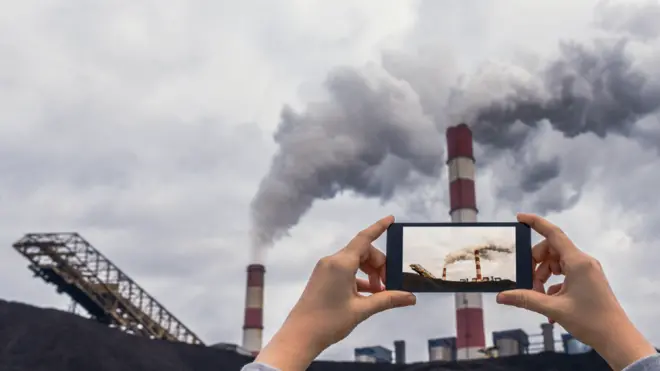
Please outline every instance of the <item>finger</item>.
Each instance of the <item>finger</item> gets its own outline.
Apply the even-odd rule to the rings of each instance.
[[[370,274],[368,280],[372,289],[375,290],[381,291],[381,287],[383,286],[382,281],[378,273],[373,273],[375,274]]]
[[[534,280],[538,280],[539,281],[543,284],[545,284],[552,274],[550,266],[550,261],[543,261],[538,267],[534,273]]]
[[[376,288],[374,288],[369,280],[367,280],[360,278],[356,278],[356,282],[357,290],[358,292],[367,293],[376,293],[384,290],[385,288],[381,285],[380,285]]]
[[[544,283],[539,280],[535,279],[533,281],[533,290],[543,294],[545,294],[545,288]]]
[[[562,273],[561,264],[556,260],[551,260],[550,262],[550,266],[552,274],[555,275],[561,275]]]
[[[558,293],[563,287],[563,283],[558,283],[560,284],[555,284],[550,286],[547,291],[547,295],[554,295]]]
[[[498,294],[496,299],[497,303],[525,309],[541,314],[547,317],[555,317],[556,310],[554,305],[557,298],[531,290],[518,289],[518,290],[503,291]]]
[[[368,246],[374,241],[380,237],[394,221],[394,217],[391,215],[381,219],[367,228],[359,232],[354,240],[367,240],[366,246]],[[355,244],[359,247],[362,243]]]
[[[386,273],[385,269],[386,265],[386,257],[383,252],[371,245],[369,245],[367,249],[361,251],[358,257],[358,268],[369,276],[374,279],[379,279],[379,281],[385,282]]]
[[[549,254],[549,247],[550,247],[549,243],[547,239],[544,239],[544,240],[537,244],[532,248],[532,257],[535,263],[539,264],[547,259]]]
[[[560,291],[563,287],[563,283],[558,283],[560,284],[555,284],[550,286],[547,291],[547,295],[554,295],[560,292]],[[548,317],[547,316],[548,321],[550,324],[554,324],[555,322],[552,318]]]
[[[401,307],[410,306],[416,304],[416,297],[412,293],[401,291],[381,291],[370,296],[364,297],[359,300],[356,308],[359,314],[360,321],[363,321],[375,314],[391,309]]]
[[[522,213],[517,215],[518,221],[528,225],[537,232],[546,238],[552,246],[555,249],[560,253],[564,253],[573,250],[578,250],[575,246],[559,227],[551,223],[542,217],[532,214],[524,214]]]

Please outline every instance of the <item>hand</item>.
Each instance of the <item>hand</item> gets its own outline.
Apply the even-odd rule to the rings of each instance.
[[[303,370],[326,348],[348,336],[358,324],[375,314],[392,308],[414,305],[417,300],[413,294],[406,292],[384,290],[385,270],[385,255],[373,246],[372,242],[382,235],[395,219],[391,216],[383,219],[359,233],[341,250],[333,255],[322,258],[317,264],[301,297],[290,313],[283,326],[259,355],[256,361],[265,363],[283,370]],[[368,275],[368,280],[356,278],[358,268]],[[363,296],[358,292],[370,292],[371,296]]]
[[[621,370],[638,359],[656,352],[632,324],[614,294],[599,262],[594,258],[579,250],[562,230],[539,216],[528,214],[518,214],[518,221],[526,224],[546,238],[532,248],[534,272],[534,290],[515,290],[500,292],[497,297],[498,303],[524,308],[546,316],[551,323],[556,321],[577,339],[594,348],[610,365],[614,370]],[[565,276],[564,282],[549,287],[546,294],[544,285],[552,274]]]

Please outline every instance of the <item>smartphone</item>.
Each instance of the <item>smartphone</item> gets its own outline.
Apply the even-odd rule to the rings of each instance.
[[[525,223],[394,223],[387,229],[386,282],[386,289],[413,292],[498,292],[514,289],[532,289],[533,280],[532,276],[531,229]]]

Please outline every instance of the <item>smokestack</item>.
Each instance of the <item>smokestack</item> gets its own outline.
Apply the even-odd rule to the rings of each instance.
[[[554,328],[554,326],[552,323],[543,323],[541,325],[543,340],[544,347],[544,351],[551,352],[555,352]]]
[[[442,278],[442,280],[446,280],[446,276],[447,268],[445,267],[443,267]]]
[[[475,258],[476,274],[476,278],[477,282],[483,281],[482,280],[482,275],[480,261],[479,250],[475,250],[474,253]]]
[[[398,341],[394,341],[395,355],[395,360],[396,364],[405,364],[406,362],[406,350],[405,341],[401,340],[396,340]]]
[[[264,284],[265,266],[258,264],[252,264],[247,267],[247,284],[245,310],[243,332],[243,347],[251,352],[256,356],[262,348],[263,316]]]
[[[465,123],[448,128],[446,134],[447,142],[450,197],[450,213],[452,222],[458,223],[465,222],[476,222],[478,211],[476,205],[475,185],[474,181],[475,175],[475,169],[472,144],[472,132]],[[456,346],[457,352],[456,356],[457,360],[484,358],[485,354],[479,351],[485,347],[484,318],[483,314],[482,293],[455,293],[457,327]]]

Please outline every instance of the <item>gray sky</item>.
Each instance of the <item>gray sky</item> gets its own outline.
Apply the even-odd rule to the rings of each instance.
[[[329,99],[323,83],[334,66],[371,70],[408,94],[406,117],[434,117],[439,127],[451,121],[452,107],[440,106],[458,86],[475,105],[502,99],[503,92],[529,93],[535,99],[538,75],[531,71],[558,57],[560,40],[587,44],[625,37],[634,68],[646,72],[647,85],[638,97],[645,108],[656,104],[660,44],[658,24],[646,19],[658,9],[658,1],[603,4],[593,1],[497,1],[346,1],[299,0],[282,3],[258,1],[115,1],[100,5],[84,1],[53,2],[25,1],[0,3],[0,206],[0,294],[2,298],[64,309],[68,300],[31,275],[24,260],[10,246],[26,232],[77,231],[151,293],[207,342],[241,342],[246,267],[249,257],[250,205],[278,147],[273,140],[284,104],[301,113],[308,102]],[[585,133],[569,139],[546,121],[531,129],[510,127],[507,137],[522,138],[516,150],[493,151],[487,144],[477,146],[477,194],[480,221],[511,221],[516,211],[541,212],[562,227],[580,247],[600,259],[627,312],[654,343],[660,346],[660,326],[655,319],[659,292],[660,201],[656,196],[660,181],[657,168],[660,138],[658,111],[652,111],[628,124],[626,135]],[[297,299],[317,259],[342,247],[358,231],[388,213],[404,220],[448,221],[446,170],[440,174],[408,176],[405,183],[388,183],[380,172],[382,189],[398,189],[385,201],[344,191],[331,200],[314,201],[308,212],[267,252],[265,338],[270,339]],[[353,347],[407,341],[410,360],[427,360],[426,339],[455,334],[454,304],[451,295],[419,295],[417,306],[375,316],[321,356],[326,359],[351,359]],[[484,296],[486,332],[516,328],[539,334],[542,316],[496,305],[493,294]],[[391,163],[385,174],[399,174],[401,164]],[[442,132],[438,133],[438,146],[445,146]],[[601,91],[597,97],[611,99]]]
[[[451,254],[453,256],[462,255],[476,247],[492,244],[502,247],[515,249],[516,229],[511,227],[457,227],[453,228],[439,227],[404,227],[403,234],[403,271],[414,273],[409,264],[420,264],[437,277],[441,277],[446,257]],[[515,280],[516,270],[516,257],[515,251],[511,254],[491,252],[489,260],[483,255],[481,260],[482,276],[487,277],[493,276],[508,279]],[[470,279],[476,276],[474,258],[467,255],[468,260],[463,259],[447,265],[447,279],[456,281],[466,278]]]

